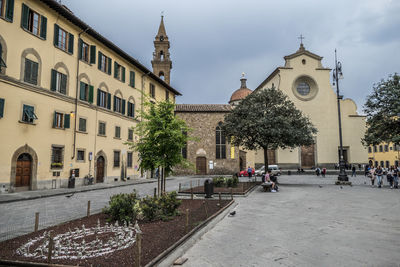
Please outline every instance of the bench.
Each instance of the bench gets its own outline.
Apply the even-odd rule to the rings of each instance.
[[[261,186],[262,186],[264,191],[267,192],[271,192],[272,187],[272,183],[262,183]]]

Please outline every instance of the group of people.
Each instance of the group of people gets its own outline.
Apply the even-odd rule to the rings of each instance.
[[[271,185],[271,192],[278,192],[278,187],[276,183],[272,180],[271,179],[271,170],[269,169],[265,174],[263,181],[263,182]]]
[[[383,185],[383,179],[384,175],[386,175],[387,181],[389,184],[391,189],[392,188],[398,188],[398,183],[400,171],[400,167],[398,166],[392,166],[389,168],[383,168],[379,165],[376,169],[374,166],[370,166],[366,172],[366,174],[371,180],[371,186],[375,186],[375,180],[377,180],[378,189],[379,187],[380,189]]]
[[[322,168],[322,171],[318,166],[315,170],[317,176],[318,176],[322,175],[322,177],[325,177],[327,170],[324,166],[324,168]]]

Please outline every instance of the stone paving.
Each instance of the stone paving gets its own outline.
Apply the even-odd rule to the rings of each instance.
[[[390,189],[385,178],[385,188],[371,187],[369,179],[363,176],[349,177],[354,186],[339,186],[333,185],[337,177],[332,175],[325,178],[314,176],[292,176],[280,176],[280,193],[267,193],[257,189],[246,198],[237,198],[236,215],[231,217],[227,216],[201,237],[199,241],[182,256],[189,259],[183,266],[374,266],[400,266],[400,190]]]

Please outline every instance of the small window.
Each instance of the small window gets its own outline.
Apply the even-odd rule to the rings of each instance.
[[[166,88],[165,95],[166,101],[169,101],[169,92]]]
[[[120,151],[114,151],[114,162],[113,167],[119,167],[120,165]]]
[[[13,20],[14,4],[14,0],[0,0],[0,16],[10,22],[14,21]]]
[[[82,43],[81,48],[81,52],[80,57],[83,61],[88,62],[89,62],[89,45],[87,43],[83,42]]]
[[[384,151],[387,152],[389,151],[389,147],[386,143],[386,145],[384,145]]]
[[[56,112],[54,113],[53,126],[55,128],[62,128],[60,129],[69,128],[70,126],[70,114],[65,114],[60,112]]]
[[[133,153],[131,152],[127,152],[127,166],[128,168],[132,168],[133,164]]]
[[[116,126],[115,129],[115,138],[120,138],[121,136],[121,128],[118,126]]]
[[[77,153],[77,161],[85,161],[85,151],[83,150],[79,150],[78,148]]]
[[[51,168],[54,169],[58,169],[63,168],[63,152],[64,148],[59,146],[52,146],[52,151],[51,164]]]
[[[111,59],[103,54],[99,51],[98,69],[108,74],[111,74]]]
[[[380,166],[383,167],[384,167],[384,161],[380,161]]]
[[[58,92],[62,94],[66,94],[67,84],[67,76],[64,74],[52,69],[51,72],[51,90],[54,91]]]
[[[374,152],[377,152],[377,146],[375,144],[374,146],[373,149],[374,147]]]
[[[86,132],[86,124],[87,120],[84,118],[79,118],[79,131],[82,132]]]
[[[60,27],[56,24],[54,26],[54,45],[62,50],[71,54],[73,54],[74,39],[74,35],[68,32]]]
[[[130,117],[135,117],[135,104],[130,102],[128,102],[128,106],[127,115]]]
[[[87,43],[83,41],[83,40],[79,38],[78,41],[78,55],[79,59],[87,63],[94,64],[96,60],[96,46],[93,45],[91,46]]]
[[[5,103],[5,99],[1,98],[0,98],[0,117],[1,119],[4,115],[4,109]]]
[[[34,121],[34,120],[38,119],[34,111],[34,107],[29,105],[23,105],[22,121],[25,122],[29,123],[33,123]]]
[[[398,167],[399,165],[399,161],[397,159],[395,162],[395,166]]]
[[[381,145],[379,145],[379,152],[383,152],[383,146]]]
[[[47,29],[47,18],[34,11],[24,4],[22,4],[22,6],[21,27],[26,30],[37,36],[42,37],[40,38],[46,39]]]
[[[122,102],[123,102],[121,98],[120,97],[114,96],[114,111],[120,113],[122,113]]]
[[[25,57],[25,62],[24,81],[26,82],[35,85],[37,85],[38,79],[38,69],[39,65],[38,63],[26,58]]]
[[[150,83],[150,92],[149,92],[151,97],[154,98],[155,98],[155,85]]]
[[[123,82],[125,82],[125,68],[116,62],[114,62],[114,78],[115,78]]]
[[[375,161],[375,167],[378,167],[378,161]]]
[[[130,80],[129,85],[134,88],[135,86],[135,73],[134,71],[130,71]]]
[[[84,82],[81,81],[80,83],[80,87],[79,98],[80,100],[90,102],[88,103],[93,103],[93,86],[89,85]]]
[[[133,130],[132,129],[128,129],[128,140],[131,141],[133,140]]]
[[[104,108],[111,109],[111,94],[101,90],[102,89],[98,89],[97,100],[97,105]]]
[[[368,147],[368,153],[372,153],[372,148],[370,147]]]
[[[389,161],[385,161],[385,167],[388,168],[390,167],[390,162]]]
[[[104,122],[99,122],[98,134],[104,136],[106,135],[106,123]]]

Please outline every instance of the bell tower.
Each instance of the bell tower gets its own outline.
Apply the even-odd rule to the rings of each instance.
[[[161,20],[157,35],[156,36],[154,42],[155,52],[153,52],[153,60],[151,61],[153,69],[153,73],[162,79],[168,84],[170,84],[170,72],[172,68],[172,62],[170,58],[169,47],[170,49],[170,43],[165,29],[163,20],[163,16],[161,16]]]

